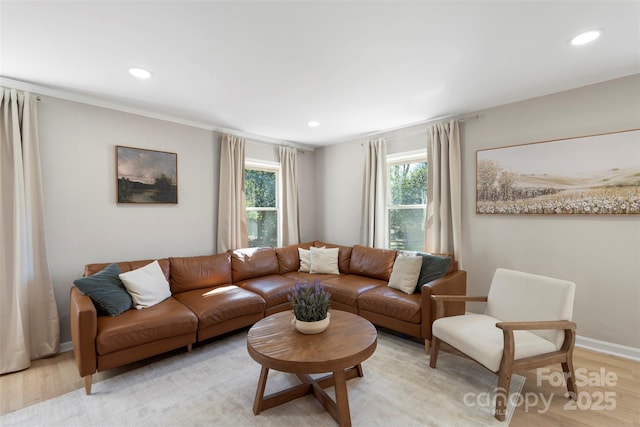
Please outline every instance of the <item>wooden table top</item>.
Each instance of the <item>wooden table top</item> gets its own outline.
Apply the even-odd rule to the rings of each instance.
[[[375,327],[367,320],[357,315],[339,310],[331,310],[330,324],[324,332],[312,335],[299,333],[291,323],[293,315],[290,311],[280,312],[267,317],[254,324],[248,333],[247,342],[248,351],[252,358],[265,367],[284,372],[299,373],[317,373],[332,372],[357,365],[373,354],[377,344],[377,333]]]

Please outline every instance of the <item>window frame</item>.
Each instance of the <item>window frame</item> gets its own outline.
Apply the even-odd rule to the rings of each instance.
[[[387,203],[386,202],[387,207],[386,211],[387,217],[386,225],[387,229],[386,232],[389,248],[391,248],[391,227],[390,218],[392,209],[396,210],[423,209],[426,218],[427,213],[428,197],[428,193],[424,204],[412,204],[408,205],[400,204],[392,204],[392,190],[390,168],[393,166],[410,163],[426,163],[428,169],[427,154],[426,148],[424,149],[406,151],[387,155],[386,159]],[[420,251],[424,250],[424,247],[420,249]],[[412,249],[404,249],[408,250]]]
[[[276,211],[276,222],[277,247],[281,247],[282,237],[281,229],[282,231],[281,192],[281,168],[280,163],[262,160],[246,158],[244,166],[245,172],[244,177],[246,180],[246,170],[255,170],[275,173],[275,191],[276,197],[275,201],[276,207],[247,207],[245,201],[245,212],[248,213],[249,211],[260,212],[271,212]],[[246,189],[245,191],[245,198],[246,196]]]

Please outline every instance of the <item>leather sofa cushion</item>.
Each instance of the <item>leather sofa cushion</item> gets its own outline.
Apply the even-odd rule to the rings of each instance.
[[[359,296],[368,291],[377,287],[386,286],[387,282],[362,276],[354,275],[342,275],[334,278],[321,281],[327,291],[331,293],[331,300],[356,308],[357,306],[356,302]]]
[[[153,259],[146,260],[142,260],[123,262],[118,262],[116,263],[122,272],[128,272],[145,266],[156,260]],[[84,276],[90,276],[102,270],[112,263],[93,263],[85,265]],[[167,280],[169,280],[170,274],[170,263],[168,258],[165,258],[157,260]]]
[[[195,313],[199,320],[199,324],[198,329],[202,330],[219,323],[247,315],[258,314],[263,314],[265,307],[265,301],[261,296],[234,285],[228,285],[195,290],[179,293],[175,297],[178,301],[186,306]]]
[[[275,275],[279,273],[279,267],[278,260],[275,249],[271,247],[262,247],[258,248],[249,248],[232,250],[228,251],[231,256],[232,282],[236,284],[241,281],[258,277],[271,275]]]
[[[170,286],[173,294],[198,289],[228,284],[232,283],[231,266],[231,255],[226,253],[206,256],[180,257],[169,258],[171,267],[170,280]]]
[[[312,243],[303,243],[305,244],[292,245],[275,249],[278,262],[278,274],[286,274],[291,272],[295,272],[299,270],[300,262],[298,248],[309,249],[312,245]]]
[[[196,332],[198,325],[198,320],[195,314],[185,306],[172,297],[150,308],[129,310],[115,317],[99,316],[97,320],[97,328],[96,349],[99,356],[164,339]]]
[[[297,272],[292,272],[285,274],[285,276],[293,279],[300,282],[307,282],[313,284],[317,280],[324,281],[332,278],[339,277],[339,275],[333,274],[327,274],[311,273],[301,272],[295,271]]]
[[[352,253],[352,247],[325,243],[320,241],[317,241],[313,243],[315,247],[339,248],[338,260],[338,264],[339,270],[341,274],[350,274],[350,264]]]
[[[276,305],[288,302],[288,296],[295,284],[295,280],[286,276],[276,275],[271,275],[239,282],[235,283],[242,288],[260,295],[266,302],[266,307],[268,308],[276,306]]]
[[[412,323],[421,323],[421,295],[417,293],[407,294],[387,286],[382,286],[366,292],[359,297],[358,302],[358,310],[371,312],[397,319]]]
[[[350,273],[381,280],[388,281],[390,277],[397,253],[397,251],[393,250],[374,248],[358,245],[354,245],[351,255],[350,264]]]

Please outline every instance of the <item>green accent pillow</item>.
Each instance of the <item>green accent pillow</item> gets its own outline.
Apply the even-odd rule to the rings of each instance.
[[[78,279],[73,282],[76,287],[86,295],[89,296],[96,306],[99,314],[111,316],[116,316],[132,308],[133,304],[132,298],[124,286],[118,275],[123,273],[117,264],[111,264],[94,275]]]
[[[449,268],[451,262],[451,258],[447,256],[439,256],[426,253],[422,253],[418,252],[417,255],[423,256],[421,271],[418,279],[416,291],[420,293],[423,285],[437,279],[445,276]]]

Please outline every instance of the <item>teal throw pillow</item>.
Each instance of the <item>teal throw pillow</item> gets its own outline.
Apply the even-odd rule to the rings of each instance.
[[[74,285],[94,302],[99,314],[111,316],[116,316],[132,308],[133,304],[132,298],[124,286],[118,275],[123,273],[117,264],[111,264],[94,275],[75,280]]]
[[[451,258],[447,256],[441,256],[424,253],[416,253],[423,257],[421,269],[416,288],[417,292],[421,292],[423,285],[437,279],[445,276],[449,268],[451,262]]]

